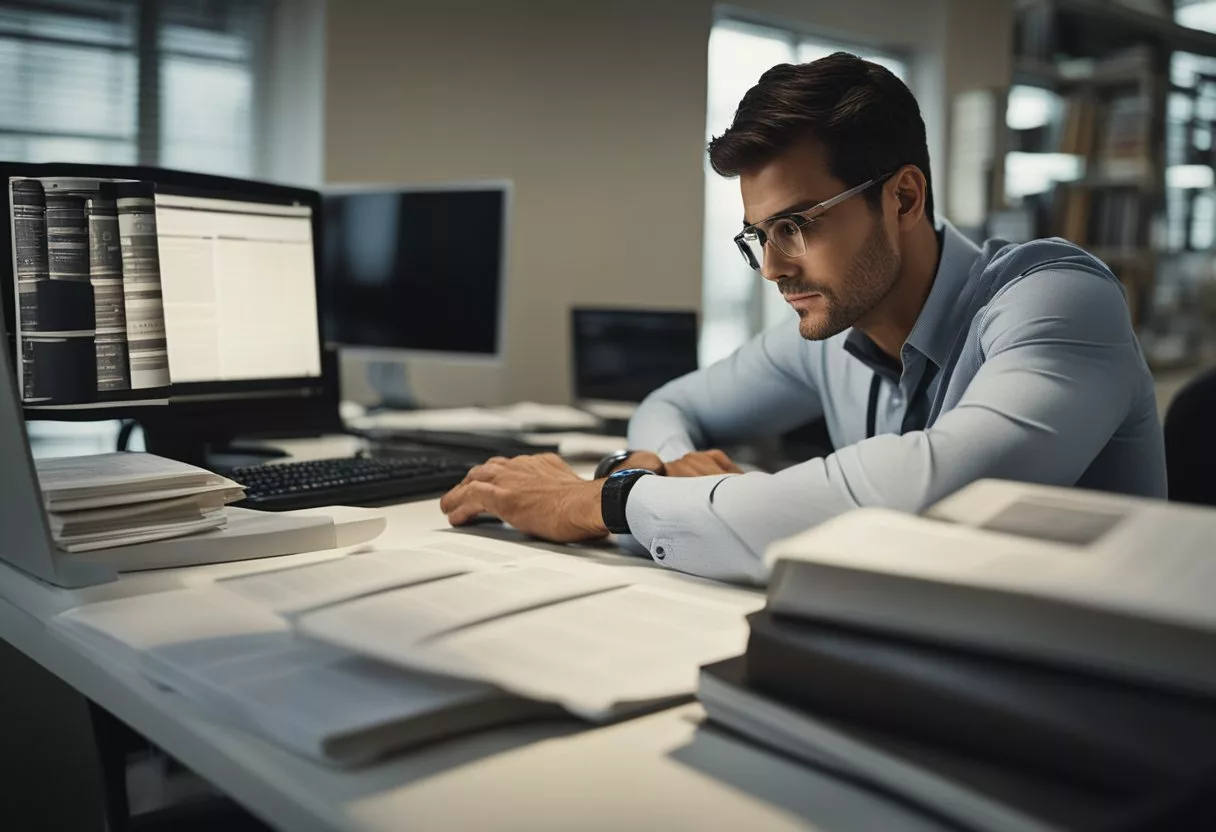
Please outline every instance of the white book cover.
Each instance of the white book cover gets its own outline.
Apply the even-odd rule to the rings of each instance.
[[[396,748],[547,711],[478,683],[403,671],[324,644],[296,638],[284,618],[216,587],[201,587],[109,601],[79,607],[56,616],[51,626],[65,637],[193,701],[205,713],[261,736],[301,755],[333,765],[358,765],[384,755]]]
[[[1216,585],[1216,510],[1069,489],[979,483],[934,507],[925,518],[877,508],[858,509],[770,547],[765,557],[774,568],[768,603],[778,613],[805,614],[981,647],[1204,692],[1216,692],[1216,667],[1202,657],[1216,650],[1216,606],[1211,603],[1211,588]]]
[[[204,488],[225,482],[223,478],[205,469],[145,453],[127,452],[35,460],[39,483],[49,510],[58,510],[57,501],[123,493],[144,493],[164,488]]]

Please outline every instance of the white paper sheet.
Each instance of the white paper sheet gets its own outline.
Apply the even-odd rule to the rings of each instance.
[[[303,615],[297,624],[304,633],[345,647],[387,657],[397,656],[399,651],[448,631],[517,612],[619,587],[628,583],[610,570],[555,556],[536,558],[520,564],[491,568],[421,585],[394,590]]]
[[[603,720],[648,704],[693,694],[701,665],[741,654],[746,648],[747,630],[744,615],[734,607],[648,587],[632,586],[536,609],[444,635],[421,646],[412,653],[413,666],[490,682],[525,696],[559,703],[572,712],[592,720]]]
[[[53,502],[56,497],[87,497],[89,491],[145,491],[154,489],[140,487],[158,485],[181,487],[214,485],[222,479],[213,473],[194,466],[145,453],[118,452],[114,453],[36,460],[36,466],[41,489],[48,500]]]
[[[217,582],[218,586],[262,607],[284,615],[291,615],[379,592],[466,573],[483,565],[466,557],[423,549],[409,551],[374,553],[345,557],[334,560],[224,579]]]

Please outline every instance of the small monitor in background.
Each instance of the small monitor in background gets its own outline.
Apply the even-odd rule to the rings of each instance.
[[[676,378],[694,371],[698,368],[697,317],[693,311],[660,311],[636,309],[599,309],[583,308],[572,310],[572,329],[575,399],[581,402],[608,402],[639,403],[651,392]]]
[[[506,232],[510,188],[507,182],[461,183],[406,188],[381,186],[327,189],[323,202],[323,259],[319,282],[326,341],[374,353],[388,351],[424,352],[469,357],[495,357],[500,353]]]

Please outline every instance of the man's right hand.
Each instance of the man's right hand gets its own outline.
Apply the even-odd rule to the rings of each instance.
[[[629,457],[615,467],[612,472],[628,469],[645,469],[664,476],[667,472],[665,465],[658,455],[650,451],[634,451]]]

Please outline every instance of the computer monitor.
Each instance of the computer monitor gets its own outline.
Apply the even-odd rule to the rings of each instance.
[[[20,387],[26,419],[137,419],[145,426],[148,450],[198,462],[206,444],[221,444],[237,436],[292,429],[309,431],[338,426],[336,367],[323,356],[316,285],[321,197],[316,191],[145,167],[0,164],[3,200],[10,219],[0,261],[9,266],[10,291],[3,291],[5,328],[20,368]]]
[[[412,353],[480,360],[495,359],[501,354],[506,252],[511,191],[510,182],[479,182],[418,186],[345,186],[326,189],[323,198],[323,263],[319,277],[325,339],[372,360],[398,360]]]
[[[572,312],[573,357],[575,398],[581,402],[612,402],[639,403],[650,393],[672,380],[697,369],[697,316],[693,311],[663,311],[635,309],[574,308]]]

